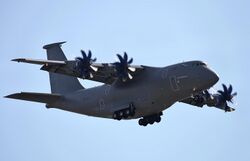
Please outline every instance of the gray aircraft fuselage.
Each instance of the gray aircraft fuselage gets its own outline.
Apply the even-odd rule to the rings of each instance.
[[[129,119],[139,118],[141,117],[158,113],[168,108],[176,102],[212,87],[219,79],[215,72],[208,68],[206,64],[200,61],[189,61],[161,68],[146,67],[144,71],[139,74],[131,82],[127,82],[123,87],[118,80],[111,85],[104,85],[87,89],[79,90],[65,95],[55,103],[47,104],[47,108],[58,108],[64,110],[92,116],[107,118],[112,118],[114,112],[125,108],[132,102],[136,110],[135,115]]]

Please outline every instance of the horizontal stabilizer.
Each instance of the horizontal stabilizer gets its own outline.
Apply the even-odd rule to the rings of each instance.
[[[54,94],[40,93],[24,92],[20,92],[22,93],[17,93],[6,96],[4,97],[8,98],[24,100],[29,101],[45,103],[49,104],[53,103],[62,97],[60,94]]]
[[[48,49],[59,46],[60,48],[62,44],[66,43],[66,41],[62,41],[64,42],[60,42],[48,44],[44,46],[43,45],[43,49]]]
[[[67,63],[64,61],[50,60],[34,59],[20,58],[16,58],[18,59],[12,59],[12,61],[27,63],[35,64],[44,65],[63,65]]]

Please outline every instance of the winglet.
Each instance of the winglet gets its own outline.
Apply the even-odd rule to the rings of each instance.
[[[48,44],[43,46],[43,49],[48,49],[52,47],[60,45],[58,46],[60,46],[65,43],[67,42],[65,41],[61,42],[60,42]]]

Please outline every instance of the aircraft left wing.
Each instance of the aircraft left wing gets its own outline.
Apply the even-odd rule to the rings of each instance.
[[[199,100],[197,98],[199,97],[196,97],[196,98],[192,96],[192,97],[187,98],[183,100],[179,101],[180,102],[188,104],[202,108],[205,104],[206,105],[210,107],[214,107],[222,110],[226,112],[230,112],[235,111],[235,109],[227,105],[226,103],[222,105],[217,105],[216,101],[217,100],[213,98],[210,100],[201,100],[203,99]]]
[[[232,86],[230,85],[228,89],[223,83],[223,90],[218,90],[217,93],[213,94],[209,93],[208,90],[203,91],[195,95],[185,99],[178,101],[180,102],[189,104],[195,106],[200,107],[204,107],[202,106],[206,105],[210,107],[214,107],[225,111],[226,112],[231,112],[236,110],[228,105],[228,102],[233,102],[232,100],[234,96],[238,95],[237,94],[236,92],[232,93]]]
[[[74,61],[64,61],[67,63],[64,65],[43,65],[41,69],[41,70],[45,70],[45,71],[57,73],[64,74],[80,78],[85,79],[91,80],[104,83],[107,84],[111,84],[116,80],[118,79],[116,72],[115,66],[111,63],[93,63],[91,64],[91,68],[95,70],[92,73],[91,71],[91,76],[87,77],[82,76],[78,69],[77,71],[76,64],[78,62]],[[142,69],[143,71],[143,67],[141,66],[139,66],[131,65],[130,67],[134,69],[133,76],[134,78]]]
[[[83,77],[79,71],[78,69],[77,71],[76,65],[77,61],[73,60],[60,61],[52,60],[31,59],[21,58],[17,58],[19,59],[13,59],[12,61],[27,63],[42,65],[41,70],[44,70],[50,72],[62,74],[80,78],[85,79],[101,82],[107,84],[111,84],[116,80],[118,79],[115,66],[113,63],[91,63],[91,68],[96,69],[92,72],[92,76],[87,78]],[[133,69],[132,77],[136,77],[138,73],[144,69],[144,67],[140,65],[129,65],[129,68]]]
[[[194,96],[187,98],[180,101],[178,101],[184,103],[199,107],[203,107],[205,105],[205,101],[201,100],[197,100],[201,98],[196,97],[195,99],[195,96]]]

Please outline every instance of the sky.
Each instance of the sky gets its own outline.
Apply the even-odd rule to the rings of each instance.
[[[0,104],[0,161],[32,161],[73,160],[77,161],[112,160],[143,160],[147,161],[156,160],[164,160],[209,161],[213,160],[228,161],[238,160],[245,161],[250,161],[250,121],[249,84],[250,78],[249,74],[250,28],[250,2],[246,0],[186,0],[140,0],[136,1],[128,0],[124,1],[114,0],[51,1],[47,0],[39,1],[25,0],[21,1],[13,0],[1,0],[0,5],[0,51],[1,55],[0,72],[1,77]],[[235,99],[236,112],[226,113],[218,109],[209,107],[199,108],[184,104],[176,103],[164,112],[161,123],[152,126],[142,127],[137,124],[137,120],[121,121],[91,117],[63,111],[56,109],[46,109],[44,104],[2,98],[6,95],[22,91],[50,93],[50,87],[47,73],[39,70],[39,66],[27,64],[18,64],[9,60],[20,57],[46,59],[45,51],[41,47],[46,44],[60,41],[68,41],[62,47],[68,59],[73,59],[80,54],[81,49],[86,50],[90,49],[99,62],[113,62],[117,53],[127,52],[129,56],[134,58],[134,64],[162,67],[183,61],[194,60],[203,60],[221,77],[213,89],[221,89],[221,83],[232,84],[238,95]],[[101,84],[84,80],[80,82],[87,88]]]

